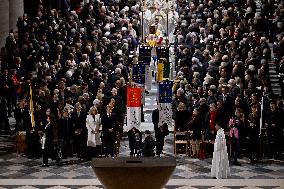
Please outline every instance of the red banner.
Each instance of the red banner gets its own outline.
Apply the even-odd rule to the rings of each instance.
[[[127,107],[141,107],[141,88],[129,88],[128,86],[127,91]]]

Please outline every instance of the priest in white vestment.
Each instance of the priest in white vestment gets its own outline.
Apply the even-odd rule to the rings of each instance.
[[[218,179],[222,179],[227,178],[230,174],[229,162],[228,157],[226,142],[224,130],[222,129],[218,123],[215,126],[217,133],[214,145],[214,149],[212,163],[211,173],[211,177],[217,178]]]

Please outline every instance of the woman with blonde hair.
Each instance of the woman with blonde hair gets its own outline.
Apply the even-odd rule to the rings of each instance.
[[[89,158],[95,157],[99,154],[97,152],[98,146],[102,145],[101,144],[100,131],[101,122],[100,118],[100,114],[98,114],[97,108],[94,106],[93,105],[90,109],[86,119],[86,125],[88,132],[87,142],[87,146],[89,154]]]

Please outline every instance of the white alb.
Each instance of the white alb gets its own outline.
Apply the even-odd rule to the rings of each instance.
[[[224,131],[224,130],[220,128],[217,132],[216,139],[215,139],[213,156],[212,163],[211,173],[211,177],[215,177],[218,179],[222,179],[227,178],[230,174],[229,162],[228,157],[226,142]]]

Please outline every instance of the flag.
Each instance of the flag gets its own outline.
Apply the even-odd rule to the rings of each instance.
[[[127,126],[126,130],[130,130],[131,128],[135,127],[140,130],[141,120],[141,88],[132,88],[128,87],[127,90]]]
[[[30,114],[32,127],[35,127],[34,114],[33,100],[32,91],[32,86],[30,83]]]
[[[159,117],[159,121],[158,126],[162,126],[166,122],[168,126],[172,126],[172,96],[173,94],[172,90],[173,82],[168,80],[165,80],[159,83],[159,99],[158,103]]]

